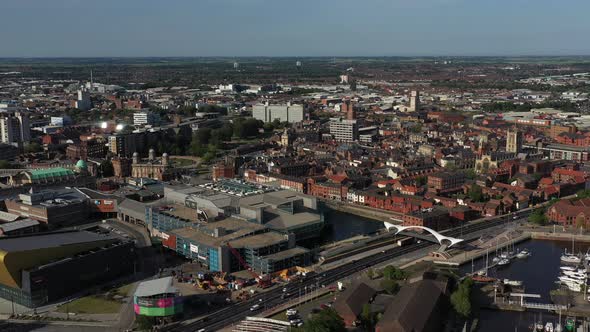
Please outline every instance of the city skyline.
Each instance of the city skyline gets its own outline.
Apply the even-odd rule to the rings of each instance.
[[[0,23],[0,39],[11,45],[0,50],[0,57],[55,57],[224,56],[477,56],[590,55],[590,47],[579,42],[590,33],[590,25],[582,14],[590,10],[590,3],[574,0],[556,3],[546,0],[538,1],[533,5],[527,0],[510,1],[504,0],[487,3],[460,0],[378,1],[359,3],[352,1],[325,1],[317,4],[306,0],[294,5],[263,0],[242,1],[230,0],[206,1],[195,3],[188,1],[160,2],[131,0],[123,3],[108,0],[95,3],[72,0],[53,2],[49,5],[39,0],[19,1],[9,0],[0,5],[3,12],[10,13]]]

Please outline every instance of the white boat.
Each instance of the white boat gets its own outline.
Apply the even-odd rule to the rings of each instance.
[[[546,322],[545,328],[545,332],[554,332],[553,322],[552,324],[552,322],[548,322],[547,324]]]
[[[519,252],[518,253],[516,256],[518,258],[525,258],[530,256],[531,254],[529,250],[528,249],[524,249]]]
[[[517,280],[503,279],[503,283],[506,285],[515,286],[522,286],[522,281]]]
[[[561,262],[569,264],[580,264],[581,262],[581,258],[573,254],[564,253],[566,254],[561,255],[561,259],[560,257]]]
[[[499,262],[500,260],[500,258],[498,257],[494,257],[492,260],[493,263],[495,264]]]
[[[563,332],[563,329],[561,323],[557,323],[555,327],[554,332]]]
[[[563,275],[577,279],[587,279],[587,277],[588,277],[586,273],[580,273],[576,271],[562,271],[562,273]]]
[[[510,262],[510,260],[505,258],[503,258],[498,261],[497,265],[501,266],[508,265]]]
[[[581,284],[585,284],[587,279],[585,278],[580,278],[571,276],[563,275],[562,275],[557,278],[561,281],[570,282],[575,282]]]
[[[559,277],[558,283],[559,283],[565,286],[572,291],[576,292],[580,292],[583,290],[584,284],[578,280],[577,280],[561,276],[563,277]]]
[[[571,266],[561,266],[560,268],[561,270],[570,271],[576,271],[577,269],[575,267]]]

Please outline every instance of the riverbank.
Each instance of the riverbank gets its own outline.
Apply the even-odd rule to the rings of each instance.
[[[324,201],[325,206],[333,210],[351,214],[362,217],[370,219],[378,222],[389,221],[390,218],[395,217],[399,217],[399,214],[379,209],[377,209],[365,206],[356,206],[352,204],[348,203],[343,203],[329,200]]]

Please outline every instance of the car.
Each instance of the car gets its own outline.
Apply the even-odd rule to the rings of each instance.
[[[323,309],[327,309],[331,307],[331,304],[325,303],[324,303],[320,305],[320,308]]]
[[[288,316],[292,316],[298,314],[298,311],[295,309],[289,309],[286,311],[286,315]]]
[[[297,327],[303,325],[303,321],[300,319],[289,320],[290,325],[295,327],[296,325]]]
[[[283,288],[282,292],[283,290],[283,293],[285,293],[287,292],[287,288],[285,288],[287,287]]]
[[[258,304],[253,305],[251,308],[250,306],[250,311],[256,311],[260,309],[262,307]]]

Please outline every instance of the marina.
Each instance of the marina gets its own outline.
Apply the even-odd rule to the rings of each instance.
[[[590,303],[587,298],[587,276],[586,267],[575,263],[571,256],[579,257],[580,263],[587,262],[586,258],[590,256],[585,254],[589,247],[588,243],[575,243],[572,251],[572,242],[529,239],[514,245],[507,245],[501,250],[481,256],[460,266],[459,271],[466,276],[473,276],[474,280],[482,284],[476,300],[482,309],[479,318],[478,331],[529,331],[541,325],[540,331],[546,331],[550,322],[552,326],[551,331],[557,331],[559,325],[565,332],[565,321],[574,317],[590,317]],[[502,259],[508,260],[508,264],[498,264]],[[566,263],[561,259],[568,252]],[[541,312],[544,319],[540,322]],[[495,264],[491,261],[497,257]],[[486,255],[488,259],[486,270]]]

